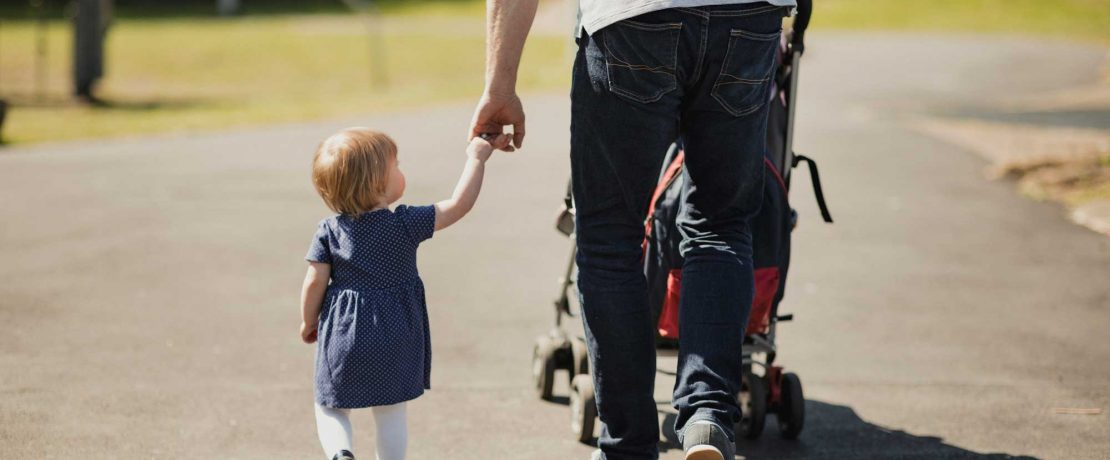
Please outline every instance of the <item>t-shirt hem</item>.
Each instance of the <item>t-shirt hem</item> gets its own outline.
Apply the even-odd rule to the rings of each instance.
[[[635,7],[611,13],[589,21],[583,21],[581,27],[591,36],[597,31],[619,21],[655,11],[674,8],[710,6],[736,4],[755,3],[753,2],[740,2],[733,0],[663,0],[639,5]],[[761,0],[776,6],[789,7],[796,6],[796,2],[792,0]]]

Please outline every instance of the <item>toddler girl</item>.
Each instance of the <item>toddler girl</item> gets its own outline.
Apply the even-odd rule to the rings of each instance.
[[[321,221],[306,257],[309,265],[301,296],[302,317],[301,336],[306,343],[318,342],[315,363],[315,393],[318,434],[327,458],[353,460],[349,409],[371,407],[377,427],[377,459],[400,460],[405,456],[407,437],[405,402],[419,397],[430,385],[431,350],[424,287],[417,271],[416,251],[420,243],[463,217],[472,207],[480,191],[485,163],[494,149],[505,148],[511,139],[508,134],[474,138],[467,149],[468,159],[452,198],[427,206],[388,206],[400,199],[405,189],[405,179],[399,168],[396,145],[387,135],[364,128],[348,128],[328,138],[318,147],[313,161],[312,176],[315,188],[329,208],[339,214]]]

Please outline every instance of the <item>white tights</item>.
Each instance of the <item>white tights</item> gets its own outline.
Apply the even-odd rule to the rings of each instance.
[[[377,447],[377,460],[404,460],[406,451],[407,437],[406,403],[402,402],[394,405],[384,406],[376,406],[371,408],[375,420]],[[350,410],[323,407],[317,404],[315,409],[319,438],[327,459],[331,459],[340,450],[352,451],[352,430],[349,418]]]

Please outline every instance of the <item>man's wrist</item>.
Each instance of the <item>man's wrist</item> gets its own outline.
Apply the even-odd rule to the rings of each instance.
[[[515,78],[509,79],[491,78],[487,80],[484,92],[486,96],[493,98],[509,98],[516,97]]]

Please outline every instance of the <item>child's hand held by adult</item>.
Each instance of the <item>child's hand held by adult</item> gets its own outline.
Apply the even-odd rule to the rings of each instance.
[[[514,134],[504,133],[499,135],[493,139],[492,143],[494,150],[503,150],[509,152],[515,151],[509,148],[514,139]]]
[[[488,160],[494,150],[503,150],[507,148],[512,140],[512,136],[508,134],[483,134],[472,139],[467,149],[468,156],[483,162]]]

